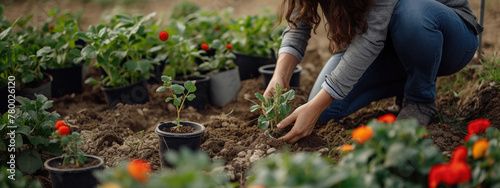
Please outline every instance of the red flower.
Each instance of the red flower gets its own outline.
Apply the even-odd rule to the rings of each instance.
[[[202,43],[201,45],[201,49],[207,51],[209,50],[209,47],[207,43]]]
[[[53,26],[49,26],[49,30],[53,30]]]
[[[450,163],[446,164],[439,164],[432,167],[429,175],[428,182],[430,188],[434,188],[438,186],[440,182],[450,185],[454,185],[467,182],[471,179],[471,170],[470,165],[466,163],[467,153],[467,149],[463,146],[458,146],[453,153]]]
[[[151,173],[151,168],[149,164],[146,161],[138,159],[133,159],[135,160],[130,161],[127,166],[127,170],[128,172],[133,178],[142,183],[146,182],[149,178],[149,173]]]
[[[62,120],[58,120],[55,125],[55,128],[58,129],[62,126],[67,126]]]
[[[159,36],[160,40],[165,41],[167,40],[169,36],[167,32],[165,31],[161,31],[159,34]]]
[[[60,126],[58,130],[58,133],[61,135],[68,135],[70,131],[69,127],[65,125],[64,126]]]
[[[226,44],[226,48],[229,50],[233,49],[232,48],[232,45],[230,44]]]
[[[391,124],[396,120],[396,116],[392,114],[386,114],[382,116],[377,119],[378,121],[378,122],[382,123]]]
[[[463,139],[466,141],[470,140],[469,139],[473,134],[484,133],[489,126],[490,128],[491,123],[489,120],[485,119],[478,119],[473,121],[468,124],[468,135]]]

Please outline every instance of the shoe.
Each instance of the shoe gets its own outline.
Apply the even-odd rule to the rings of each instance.
[[[433,120],[437,112],[436,108],[436,104],[435,102],[425,103],[417,103],[404,98],[402,104],[402,108],[396,119],[396,120],[407,119],[413,118],[418,120],[419,126],[425,126],[430,124]]]

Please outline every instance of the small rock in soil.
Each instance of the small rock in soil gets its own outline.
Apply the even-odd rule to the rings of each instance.
[[[234,124],[230,124],[229,127],[229,128],[233,129],[237,129],[238,127],[238,126]]]
[[[274,148],[269,148],[266,153],[269,154],[270,154],[276,151],[276,149]]]
[[[139,115],[144,116],[144,114],[142,110],[138,108],[137,111]]]
[[[218,153],[224,153],[228,152],[228,149],[225,148],[223,149]]]
[[[260,156],[259,157],[263,155],[265,153],[261,150],[256,150],[254,151],[254,155]]]
[[[323,148],[318,151],[321,153],[328,153],[329,151],[329,149],[327,148]]]
[[[453,136],[452,139],[453,141],[458,142],[461,140],[460,137],[456,136]]]
[[[251,164],[252,163],[253,163],[260,159],[260,156],[259,156],[255,154],[251,156],[249,160]]]
[[[222,122],[222,126],[224,127],[228,127],[229,125],[229,123],[227,122]]]
[[[173,112],[177,110],[176,109],[174,105],[170,103],[167,105],[167,108],[169,112]]]
[[[119,147],[118,146],[118,150],[122,152],[127,153],[131,151],[131,148],[127,145],[123,145]]]
[[[238,153],[237,156],[240,157],[245,157],[247,153],[244,151],[242,151]]]

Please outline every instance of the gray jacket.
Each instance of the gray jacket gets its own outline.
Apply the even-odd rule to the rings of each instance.
[[[399,0],[376,0],[376,4],[367,15],[367,20],[369,27],[365,33],[357,36],[352,40],[345,52],[338,66],[332,71],[330,75],[326,75],[326,79],[322,86],[333,98],[339,100],[344,98],[351,90],[354,85],[379,54],[384,46],[388,30],[388,26],[395,6]],[[288,27],[283,34],[283,40],[280,48],[279,53],[288,53],[294,55],[300,62],[303,57],[309,40],[312,27],[300,21],[297,21],[297,29]],[[437,0],[450,8],[459,15],[462,19],[476,35],[482,32],[483,28],[478,24],[467,0]],[[296,9],[292,15],[296,15],[299,9]],[[364,53],[359,53],[360,50]]]

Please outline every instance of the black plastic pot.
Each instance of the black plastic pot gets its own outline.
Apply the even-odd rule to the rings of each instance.
[[[52,97],[61,97],[67,94],[73,94],[71,93],[79,94],[83,92],[82,85],[82,70],[83,64],[79,64],[70,67],[64,68],[51,69],[47,69],[46,72],[50,74],[53,78],[51,89]]]
[[[195,100],[190,101],[186,100],[185,103],[186,106],[191,106],[196,109],[201,110],[207,109],[206,108],[208,102],[208,98],[210,86],[210,78],[207,76],[201,76],[197,77],[191,77],[186,80],[192,81],[196,81],[195,85],[197,89],[194,93],[197,97],[193,99]],[[182,85],[187,81],[173,80],[172,83]]]
[[[160,122],[157,126],[155,130],[159,137],[160,162],[162,167],[173,167],[166,159],[164,154],[168,151],[178,151],[184,147],[193,150],[199,150],[201,142],[201,137],[205,130],[204,126],[195,122],[181,121],[180,124],[184,126],[189,126],[196,130],[195,132],[191,133],[173,133],[162,131],[162,129],[166,128],[170,128],[176,126],[176,122]]]
[[[6,85],[0,87],[0,114],[3,114],[7,112],[8,108],[8,97],[9,93],[8,90],[8,86]]]
[[[41,94],[50,99],[52,97],[51,93],[51,89],[53,80],[52,76],[46,73],[43,73],[45,78],[46,77],[50,80],[40,85],[33,87],[29,87],[29,86],[24,88],[19,91],[17,91],[17,95],[19,95],[27,98],[33,100],[37,99],[36,98],[35,94]]]
[[[109,88],[101,87],[101,88],[104,92],[106,96],[106,99],[110,108],[111,109],[115,109],[114,108],[118,103],[129,104],[143,104],[149,101],[149,95],[146,80],[142,80],[142,81],[137,82],[130,85],[116,88]]]
[[[211,103],[219,107],[222,107],[230,102],[237,97],[238,93],[241,88],[241,80],[240,82],[238,67],[233,69],[229,70],[210,75],[210,88],[209,95]]]
[[[272,64],[276,64],[276,59],[273,54],[269,57],[262,57],[243,54],[236,52],[234,52],[236,59],[234,60],[235,64],[239,67],[240,78],[241,80],[245,80],[259,77],[260,75],[258,71],[258,68],[264,65]]]
[[[166,64],[166,59],[161,61],[160,60],[159,64],[153,64],[153,69],[150,69],[149,73],[153,74],[153,76],[149,78],[147,82],[150,83],[159,83],[157,84],[163,83],[161,79],[161,77],[165,68]],[[151,58],[153,58],[157,57],[157,53],[153,54]]]
[[[264,88],[266,88],[268,85],[273,75],[275,68],[276,64],[272,64],[270,65],[266,65],[259,67],[258,71],[263,75],[264,84]],[[300,86],[300,74],[303,69],[301,66],[297,66],[294,71],[291,78],[290,83],[290,87],[296,89],[298,89]]]
[[[91,162],[92,160],[96,160],[100,161],[98,165],[90,167],[83,168],[77,169],[61,169],[53,167],[58,164],[62,163],[63,158],[59,157],[52,158],[44,162],[44,166],[50,173],[52,184],[52,188],[87,188],[96,187],[98,183],[97,179],[93,175],[93,171],[103,169],[104,160],[100,157],[89,155],[85,155],[87,158],[87,162]]]

